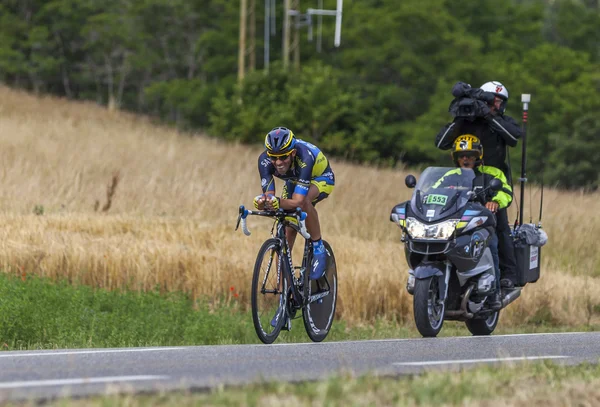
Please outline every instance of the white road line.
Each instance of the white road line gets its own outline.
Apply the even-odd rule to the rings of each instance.
[[[14,381],[16,382],[0,382],[0,389],[11,389],[27,387],[58,386],[67,385],[79,385],[103,383],[117,382],[134,381],[157,380],[164,380],[169,378],[169,376],[151,375],[141,375],[139,376],[113,376],[105,377],[83,378],[62,379],[50,380]]]
[[[275,347],[288,346],[323,346],[341,344],[347,344],[371,342],[379,342],[383,343],[388,342],[425,341],[455,340],[458,339],[469,339],[478,340],[480,339],[491,340],[508,337],[517,337],[540,336],[559,335],[600,334],[600,332],[555,332],[512,334],[496,334],[489,336],[453,336],[433,338],[423,338],[419,337],[405,338],[374,339],[364,340],[334,341],[314,343],[313,342],[297,343],[277,343],[269,345],[260,344],[238,345],[222,345],[225,346],[253,346],[260,347],[271,346]]]
[[[449,338],[458,339],[464,338],[468,339],[491,338],[516,337],[538,336],[561,335],[571,335],[596,333],[598,332],[545,332],[543,333],[531,333],[511,334],[495,335],[487,336],[481,335],[483,336],[470,336],[448,337],[443,337],[445,338],[440,337],[440,339],[451,339]]]
[[[559,359],[568,358],[568,356],[552,356],[529,356],[517,357],[497,358],[479,359],[457,360],[433,361],[409,362],[399,362],[393,363],[393,365],[400,366],[421,366],[461,364],[495,362],[517,361],[526,360],[553,359]]]
[[[170,348],[161,348],[121,349],[93,350],[69,351],[58,351],[54,352],[50,351],[46,352],[28,353],[12,354],[14,353],[0,353],[0,358],[24,357],[41,356],[57,356],[68,355],[91,354],[121,353],[136,352],[154,352],[187,349],[184,347],[174,347]]]

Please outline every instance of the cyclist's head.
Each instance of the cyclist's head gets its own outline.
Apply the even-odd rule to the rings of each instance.
[[[296,152],[295,148],[296,144],[296,139],[292,131],[284,127],[278,127],[273,129],[266,135],[265,142],[265,146],[267,154],[279,174],[284,174],[289,170]]]
[[[496,96],[492,107],[494,108],[502,114],[504,113],[509,96],[508,92],[505,86],[501,83],[497,81],[491,81],[487,82],[480,87],[483,91],[492,93]]]
[[[265,146],[268,156],[274,156],[283,155],[288,153],[295,148],[296,139],[292,131],[287,128],[283,127],[276,127],[269,132],[266,136],[265,141]]]
[[[465,134],[458,137],[454,142],[452,150],[452,157],[455,164],[460,167],[465,168],[474,168],[482,164],[483,156],[483,148],[479,140],[476,136],[469,134]]]

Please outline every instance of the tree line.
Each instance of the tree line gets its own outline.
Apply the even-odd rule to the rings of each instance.
[[[439,129],[452,118],[448,112],[452,85],[459,80],[478,86],[490,80],[502,81],[511,93],[506,113],[521,120],[520,93],[531,93],[528,132],[528,177],[563,187],[595,189],[600,185],[600,168],[595,165],[600,149],[600,1],[596,0],[371,0],[345,0],[341,47],[333,47],[334,18],[323,17],[323,46],[320,53],[308,40],[306,29],[302,29],[300,43],[301,69],[282,69],[282,2],[277,1],[276,35],[270,37],[271,64],[268,73],[262,69],[264,4],[256,0],[256,68],[238,83],[237,72],[240,13],[238,0],[4,0],[0,5],[0,80],[11,86],[83,100],[159,117],[187,130],[200,129],[215,137],[258,143],[270,128],[281,125],[291,127],[298,136],[316,143],[329,155],[381,165],[412,165],[449,164],[449,155],[436,149],[433,140]],[[520,149],[512,149],[513,171],[519,172]],[[316,0],[301,0],[302,9],[318,7]],[[325,9],[335,9],[336,0],[323,0]]]

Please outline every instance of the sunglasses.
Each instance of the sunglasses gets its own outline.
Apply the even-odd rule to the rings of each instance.
[[[472,158],[476,158],[476,155],[472,153],[459,153],[455,155],[457,159]]]
[[[291,156],[291,152],[289,152],[289,153],[281,155],[272,155],[268,154],[269,159],[274,162],[279,161],[277,160],[285,161]]]

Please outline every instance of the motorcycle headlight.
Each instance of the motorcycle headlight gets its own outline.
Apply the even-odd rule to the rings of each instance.
[[[406,227],[409,234],[412,238],[419,239],[431,239],[448,240],[453,234],[456,228],[458,221],[457,219],[447,221],[431,225],[428,225],[421,222],[414,218],[411,217],[406,220]]]

